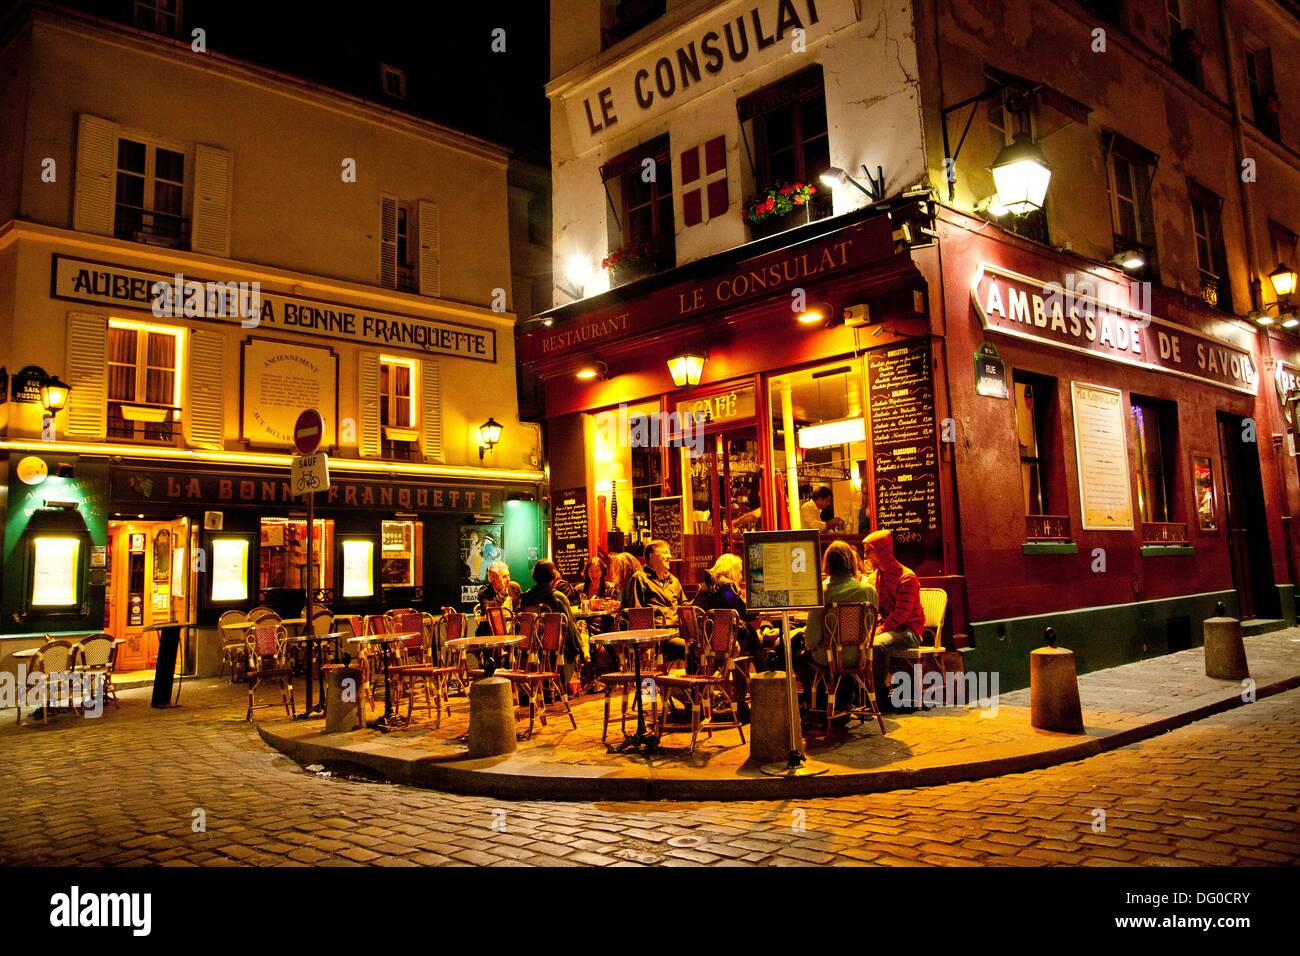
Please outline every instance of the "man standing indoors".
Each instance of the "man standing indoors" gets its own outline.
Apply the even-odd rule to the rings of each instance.
[[[874,682],[882,708],[888,704],[888,680],[890,651],[919,647],[924,626],[924,611],[920,601],[920,582],[914,571],[901,564],[895,556],[892,530],[879,530],[864,538],[864,557],[869,570],[875,570],[875,585],[879,600],[880,618],[874,640]]]

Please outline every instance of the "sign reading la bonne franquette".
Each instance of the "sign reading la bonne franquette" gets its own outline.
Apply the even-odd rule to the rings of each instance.
[[[239,302],[205,295],[206,288],[224,284],[186,275],[178,296],[168,293],[167,300],[176,302],[177,316],[225,323],[246,321],[256,329],[344,339],[384,348],[399,348],[489,362],[496,362],[496,333],[494,329],[406,315],[378,312],[354,306],[263,292],[257,295],[256,323],[239,314]],[[52,296],[59,299],[153,311],[159,283],[175,288],[176,275],[128,268],[55,254],[53,258]]]
[[[972,301],[985,329],[1118,362],[1203,381],[1252,395],[1256,393],[1258,374],[1250,351],[1197,331],[1147,314],[1130,302],[1127,291],[1109,302],[1098,296],[1117,287],[1087,275],[1068,277],[1066,283],[1047,282],[982,263],[971,284]]]

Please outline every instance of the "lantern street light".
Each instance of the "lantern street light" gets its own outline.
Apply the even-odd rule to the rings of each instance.
[[[41,402],[47,413],[52,417],[58,412],[65,408],[72,387],[54,376],[49,376],[42,383],[39,388]]]
[[[480,460],[484,459],[485,455],[493,450],[499,441],[503,426],[491,417],[478,427],[478,431],[480,444],[479,449]]]
[[[674,385],[679,388],[686,387],[695,387],[701,383],[703,369],[707,358],[705,354],[694,352],[685,352],[669,358],[667,363]]]
[[[1297,273],[1287,263],[1280,263],[1268,276],[1277,296],[1281,298],[1291,295],[1295,292],[1297,284]]]
[[[1026,133],[1017,133],[1013,142],[1003,148],[989,168],[994,178],[998,197],[1002,205],[1015,215],[1022,215],[1042,208],[1052,171],[1040,147]]]

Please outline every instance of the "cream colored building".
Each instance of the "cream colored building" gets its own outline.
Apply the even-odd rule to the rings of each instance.
[[[492,545],[524,571],[538,544],[537,483],[543,478],[539,429],[518,420],[505,149],[378,102],[335,91],[146,30],[42,5],[19,10],[0,39],[0,169],[0,366],[7,368],[6,401],[0,405],[0,480],[8,490],[2,632],[107,631],[138,638],[142,625],[182,609],[211,626],[221,611],[277,602],[282,613],[302,608],[302,499],[287,494],[293,421],[305,406],[320,408],[334,488],[317,496],[327,528],[319,596],[341,613],[411,605],[436,610],[469,594],[459,528],[508,526]],[[69,595],[51,584],[54,604],[33,605],[33,588],[58,570],[35,553],[27,524],[61,494],[60,483],[88,526]],[[250,536],[240,600],[221,600],[200,560],[163,569],[155,531],[164,528],[210,562],[215,522]],[[66,407],[44,432],[42,404],[15,397],[14,389],[31,366],[72,386]],[[255,298],[248,315],[207,295],[208,283],[228,283]],[[179,281],[201,283],[205,295],[165,301],[157,293]],[[344,581],[344,561],[365,577],[359,554],[371,554],[369,585]],[[40,458],[50,477],[19,480],[19,462]],[[501,425],[499,442],[485,445],[478,427],[490,418]],[[139,534],[148,534],[147,567],[134,566]],[[343,553],[348,533],[372,544]],[[141,597],[143,614],[126,607]]]

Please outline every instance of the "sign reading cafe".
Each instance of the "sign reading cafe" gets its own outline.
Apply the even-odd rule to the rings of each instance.
[[[238,322],[245,328],[343,339],[379,347],[398,348],[488,362],[496,362],[496,333],[494,329],[421,317],[379,312],[356,306],[258,291],[249,316],[249,297],[232,282],[214,282],[192,277],[134,269],[54,254],[52,270],[52,296],[57,299],[154,311],[158,302],[167,303],[168,311],[159,314],[217,322]]]
[[[1128,289],[1108,299],[1102,297],[1120,287],[1085,275],[1067,275],[1065,283],[1043,281],[982,263],[971,284],[972,301],[985,329],[1076,352],[1207,382],[1251,395],[1256,394],[1257,371],[1249,350],[1203,333],[1150,315],[1148,304],[1134,301]]]

